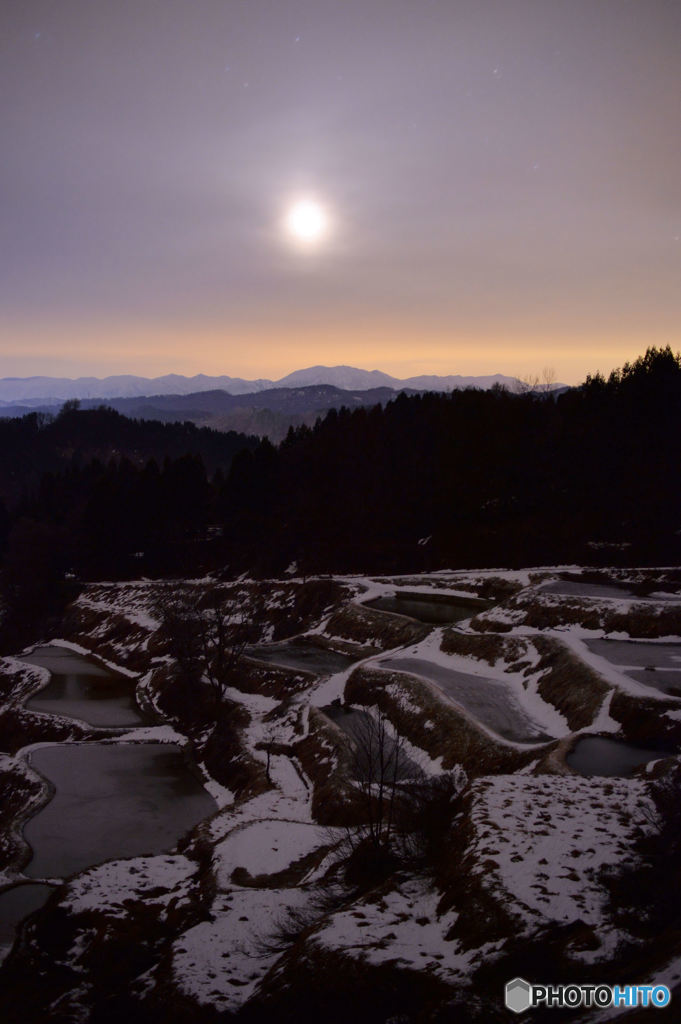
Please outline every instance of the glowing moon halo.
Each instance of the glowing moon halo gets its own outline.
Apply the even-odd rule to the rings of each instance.
[[[327,236],[330,225],[329,216],[324,206],[315,200],[306,198],[292,202],[285,215],[284,226],[287,236],[299,245],[307,248],[317,246]]]

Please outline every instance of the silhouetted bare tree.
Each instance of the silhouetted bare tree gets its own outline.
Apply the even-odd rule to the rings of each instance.
[[[357,838],[366,839],[376,848],[389,848],[394,831],[399,784],[420,773],[406,755],[404,737],[393,727],[385,714],[379,710],[376,714],[362,712],[352,730],[352,755],[351,759],[353,782],[362,797],[361,803],[366,820],[358,827]]]
[[[257,639],[257,609],[245,605],[238,595],[226,595],[216,588],[199,602],[196,592],[188,588],[181,589],[169,588],[158,601],[157,610],[169,641],[170,651],[185,675],[191,679],[201,679],[208,684],[216,701],[222,702],[227,690],[233,683],[247,645]]]
[[[428,776],[415,760],[403,734],[393,726],[385,713],[379,710],[371,713],[362,711],[348,730],[351,735],[350,782],[360,796],[358,803],[360,820],[347,827],[346,849],[350,849],[346,875],[351,883],[372,884],[399,866],[418,866],[436,870],[454,818],[460,807],[460,797],[467,784],[466,773],[458,766],[437,776]]]

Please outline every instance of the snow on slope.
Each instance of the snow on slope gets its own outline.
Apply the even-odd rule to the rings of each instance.
[[[281,954],[267,950],[266,943],[278,921],[283,920],[288,909],[302,906],[308,897],[299,889],[235,889],[230,893],[217,897],[211,908],[211,920],[198,924],[181,935],[172,948],[172,970],[174,982],[182,992],[202,1004],[209,1004],[221,1011],[235,1011],[252,995],[259,983]]]
[[[229,889],[233,870],[238,867],[246,868],[251,876],[275,874],[284,870],[291,864],[329,842],[328,830],[319,826],[302,822],[283,822],[279,820],[264,820],[250,823],[229,833],[226,839],[217,845],[214,852],[214,864],[218,885],[222,889]]]
[[[468,871],[515,922],[515,935],[531,934],[551,923],[583,923],[595,931],[593,948],[573,951],[583,961],[599,960],[612,954],[621,936],[606,909],[609,894],[600,872],[609,865],[633,861],[633,843],[642,830],[649,829],[651,808],[644,783],[637,780],[611,780],[522,775],[483,778],[475,784],[472,806],[473,835],[464,856]],[[392,891],[373,894],[334,915],[311,937],[315,944],[374,964],[393,963],[416,970],[425,970],[450,983],[467,984],[471,971],[503,948],[505,938],[484,940],[484,929],[477,942],[462,942],[450,933],[460,914],[471,912],[463,907],[437,912],[442,894],[425,879],[414,878],[399,883]]]
[[[465,656],[444,652],[441,647],[444,628],[436,628],[420,643],[404,648],[402,655],[419,660],[434,667],[461,673],[471,679],[478,678],[483,682],[492,680],[504,685],[509,693],[529,719],[535,721],[551,736],[562,737],[570,731],[565,717],[552,705],[543,700],[538,691],[538,683],[542,673],[529,673],[514,671],[501,657],[493,665],[471,655]],[[539,655],[528,637],[525,641],[523,664],[528,669],[539,665]],[[399,658],[389,663],[395,668],[399,668]],[[381,654],[378,661],[386,661],[386,655]]]
[[[607,931],[608,915],[604,912],[608,893],[599,875],[607,865],[622,865],[633,859],[632,847],[637,837],[651,828],[654,812],[644,781],[633,779],[514,775],[490,777],[477,781],[472,813],[475,836],[472,849],[476,862],[474,869],[484,887],[514,915],[534,927],[543,921],[572,922],[581,921],[597,929],[601,948],[583,955],[584,959],[601,957],[613,951],[618,937],[614,929]]]
[[[593,929],[601,946],[578,953],[585,960],[604,958],[613,951],[619,937],[606,910],[608,891],[600,875],[603,868],[632,860],[634,839],[649,826],[651,807],[641,780],[518,775],[481,778],[474,785],[471,818],[472,835],[465,854],[473,879],[530,934],[552,922],[581,922]],[[280,954],[267,946],[289,907],[303,907],[310,896],[301,885],[283,888],[280,879],[271,879],[274,889],[233,882],[234,868],[246,868],[251,876],[276,875],[300,859],[329,845],[329,831],[312,822],[309,785],[295,757],[273,752],[270,765],[273,788],[245,802],[222,801],[222,809],[205,827],[205,838],[214,844],[212,864],[218,891],[209,908],[210,917],[175,937],[170,955],[173,982],[185,994],[220,1011],[234,1011],[251,996]],[[466,949],[458,939],[448,938],[460,912],[457,906],[438,916],[441,895],[426,878],[400,879],[391,891],[357,900],[354,905],[329,916],[310,942],[374,964],[391,963],[430,973],[448,983],[466,984],[472,969],[502,949],[503,941],[483,941]],[[188,899],[196,866],[179,855],[109,863],[80,875],[69,887],[70,905],[76,912],[110,904],[112,917],[123,916],[126,900],[149,900],[162,916],[172,901]],[[341,694],[353,667],[313,684],[304,699],[299,696],[278,718],[276,699],[230,689],[229,697],[243,706],[251,720],[242,733],[248,754],[265,763],[264,744],[274,736],[281,748],[300,738],[308,704],[321,706]],[[568,730],[562,715],[540,697],[534,671],[525,676],[500,658],[492,665],[474,657],[448,654],[441,650],[442,629],[436,629],[424,640],[403,650],[436,664],[481,678],[495,678],[513,688],[525,706],[557,736]],[[143,583],[89,587],[80,604],[94,611],[106,611],[129,622],[132,635],[154,631],[153,584]],[[420,587],[409,580],[409,589],[449,588],[485,574],[429,574]],[[356,577],[343,581],[363,591],[362,598],[394,590],[397,582]],[[521,629],[526,666],[538,669],[538,653],[531,640],[535,630]],[[595,634],[575,626],[559,635],[562,640]],[[529,585],[529,572],[503,575]],[[311,632],[324,633],[327,619]]]
[[[83,872],[67,883],[67,894],[62,900],[62,907],[73,913],[94,910],[104,911],[109,918],[127,919],[126,901],[143,899],[147,906],[157,907],[161,918],[169,902],[189,899],[191,888],[191,879],[197,872],[197,865],[182,855],[163,855],[110,861]]]
[[[342,950],[344,954],[376,964],[393,963],[403,967],[431,972],[450,982],[465,979],[477,950],[462,951],[455,941],[446,940],[446,935],[458,915],[454,909],[438,917],[437,906],[441,895],[424,879],[412,878],[401,882],[391,891],[378,896],[371,894],[364,900],[355,902],[350,909],[336,913],[313,937],[314,944],[329,949]]]
[[[423,390],[448,391],[470,387],[488,389],[497,384],[504,385],[513,391],[518,385],[517,379],[499,374],[482,376],[472,376],[450,375],[446,376],[430,375],[415,376],[403,379],[394,377],[378,370],[369,371],[348,366],[327,367],[323,366],[316,366],[293,372],[275,383],[280,387],[296,387],[325,384],[330,384],[343,389],[356,390],[366,390],[377,387],[404,388]]]

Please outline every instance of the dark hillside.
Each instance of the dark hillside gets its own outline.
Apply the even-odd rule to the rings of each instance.
[[[67,402],[56,417],[37,412],[18,418],[0,419],[0,497],[9,502],[17,498],[26,487],[36,484],[43,473],[84,465],[94,458],[106,463],[111,458],[123,457],[140,466],[152,459],[178,458],[189,454],[200,457],[211,474],[218,470],[227,471],[235,454],[244,448],[257,446],[257,439],[233,432],[225,433],[197,427],[191,422],[165,423],[154,420],[133,420],[109,408],[81,409],[78,402]]]
[[[332,408],[370,406],[386,403],[399,392],[389,387],[377,387],[366,390],[347,390],[328,384],[319,384],[299,387],[270,388],[246,394],[233,394],[220,389],[182,394],[102,399],[84,399],[80,401],[80,409],[102,409],[102,403],[127,417],[171,423],[188,422],[222,431],[235,431],[265,436],[277,444],[285,437],[290,426],[313,425],[318,417],[323,416]],[[33,410],[26,408],[15,412],[0,405],[0,417],[7,415],[18,416],[32,411],[50,414],[55,413],[55,407],[46,405]],[[404,389],[405,393],[416,394],[414,390]]]
[[[77,579],[90,576],[118,577],[197,571],[206,561],[206,524],[210,521],[214,487],[218,490],[236,452],[259,444],[253,437],[198,428],[190,423],[163,424],[155,421],[133,421],[110,409],[80,410],[75,403],[67,403],[56,418],[34,413],[22,418],[0,420],[0,644],[26,644],[35,632],[48,632],[50,621],[73,595]]]
[[[129,420],[112,410],[79,410],[69,406],[53,421],[34,416],[0,422],[0,486],[7,509],[0,509],[0,529],[6,542],[6,573],[22,579],[31,551],[50,550],[50,573],[90,578],[201,572],[210,569],[275,575],[295,561],[300,572],[388,572],[451,567],[515,566],[567,562],[620,564],[677,563],[681,556],[681,359],[670,351],[653,349],[606,380],[599,375],[558,396],[473,390],[398,396],[384,406],[331,410],[312,427],[292,428],[281,445],[179,424]]]
[[[294,429],[277,451],[264,447],[235,458],[224,499],[225,534],[233,542],[231,557],[275,571],[294,560],[311,569],[389,571],[442,566],[524,565],[566,561],[675,562],[679,560],[681,520],[681,360],[669,350],[652,350],[606,380],[598,376],[556,398],[495,390],[400,396],[383,408],[333,411],[313,428]]]

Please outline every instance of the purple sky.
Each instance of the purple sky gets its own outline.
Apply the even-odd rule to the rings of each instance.
[[[0,101],[2,112],[0,255],[0,375],[201,372],[272,378],[311,363],[349,363],[396,373],[530,373],[551,365],[561,380],[579,381],[587,371],[619,365],[652,344],[679,346],[681,242],[681,4],[674,0],[175,0],[25,0],[2,4],[0,14]],[[300,252],[285,242],[280,225],[289,200],[308,193],[327,204],[334,228],[314,252]]]

